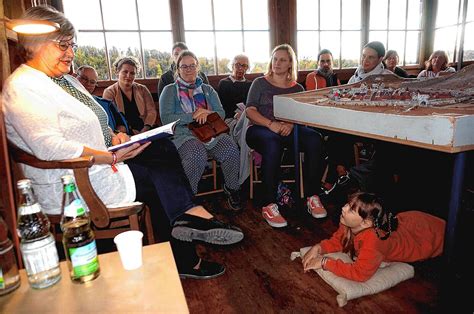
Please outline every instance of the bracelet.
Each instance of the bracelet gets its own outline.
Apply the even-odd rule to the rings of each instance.
[[[112,169],[114,173],[118,171],[118,170],[115,165],[116,165],[117,161],[117,156],[115,152],[112,152],[112,156],[113,160],[111,166]]]
[[[321,261],[321,267],[324,271],[325,269],[326,271],[325,266],[328,259],[328,257],[324,256]]]

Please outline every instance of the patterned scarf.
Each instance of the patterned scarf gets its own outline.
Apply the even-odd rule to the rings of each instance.
[[[177,89],[179,100],[180,98],[181,107],[185,113],[193,113],[197,108],[201,108],[208,109],[204,93],[202,88],[203,80],[198,76],[195,83],[191,84],[186,82],[179,76],[176,81],[177,85]],[[192,94],[192,98],[190,95],[190,90]]]
[[[95,101],[79,90],[70,82],[64,77],[58,78],[50,77],[52,81],[61,87],[65,91],[91,109],[97,116],[99,120],[104,138],[105,143],[107,147],[112,146],[112,141],[110,131],[108,125],[108,117],[106,113],[101,106],[95,103]]]

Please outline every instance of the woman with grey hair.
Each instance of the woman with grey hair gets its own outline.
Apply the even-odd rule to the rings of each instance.
[[[137,143],[111,153],[107,151],[107,146],[118,144],[130,140],[125,133],[113,134],[107,124],[107,114],[85,89],[78,80],[69,75],[76,47],[74,27],[63,14],[48,6],[37,6],[26,11],[23,18],[45,20],[58,23],[61,27],[57,32],[48,35],[32,36],[19,36],[19,43],[26,61],[14,71],[5,83],[2,97],[6,128],[8,139],[21,149],[43,160],[60,160],[76,158],[82,156],[93,156],[95,163],[90,169],[89,174],[92,186],[99,197],[106,205],[130,203],[135,200],[153,200],[149,204],[153,212],[164,210],[172,226],[172,245],[180,276],[200,279],[216,277],[224,273],[225,267],[217,263],[200,260],[192,245],[174,239],[190,241],[199,240],[216,244],[233,244],[244,238],[241,230],[216,220],[205,208],[194,204],[192,200],[193,195],[182,169],[179,157],[173,144],[167,139],[141,145]],[[58,214],[61,210],[62,187],[60,177],[69,171],[61,169],[41,169],[23,166],[24,175],[34,182],[39,201],[47,214]]]
[[[129,125],[131,135],[138,134],[149,130],[154,126],[157,119],[157,111],[151,94],[146,86],[135,82],[135,77],[140,71],[141,65],[135,57],[127,56],[118,58],[113,64],[115,72],[118,78],[118,81],[104,90],[103,98],[113,101],[117,104],[119,111],[123,113]]]

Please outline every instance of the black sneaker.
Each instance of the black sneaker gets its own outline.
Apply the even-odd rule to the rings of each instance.
[[[223,188],[225,195],[226,193],[227,199],[227,203],[230,209],[235,210],[233,211],[238,211],[242,210],[241,200],[240,195],[240,190],[234,190],[228,189],[224,184]]]
[[[190,242],[194,240],[198,240],[212,244],[225,245],[233,244],[239,242],[243,239],[244,235],[240,228],[222,222],[214,218],[210,219],[205,219],[194,215],[182,214],[175,222],[171,233],[173,237],[179,240]]]
[[[180,278],[184,279],[188,278],[197,279],[210,279],[215,278],[224,274],[226,269],[225,266],[218,263],[204,260],[201,260],[200,268],[198,269],[190,268],[192,269],[178,270]]]

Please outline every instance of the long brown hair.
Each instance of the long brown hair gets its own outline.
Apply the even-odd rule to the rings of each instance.
[[[390,236],[391,232],[396,230],[398,226],[398,219],[391,212],[384,207],[381,198],[372,193],[363,192],[359,192],[350,196],[348,203],[352,210],[356,211],[363,219],[371,219],[373,222],[373,228],[378,238],[385,240]],[[355,254],[354,243],[354,235],[348,226],[346,232],[342,240],[343,252],[347,253],[353,258]],[[381,230],[383,234],[380,233]]]

